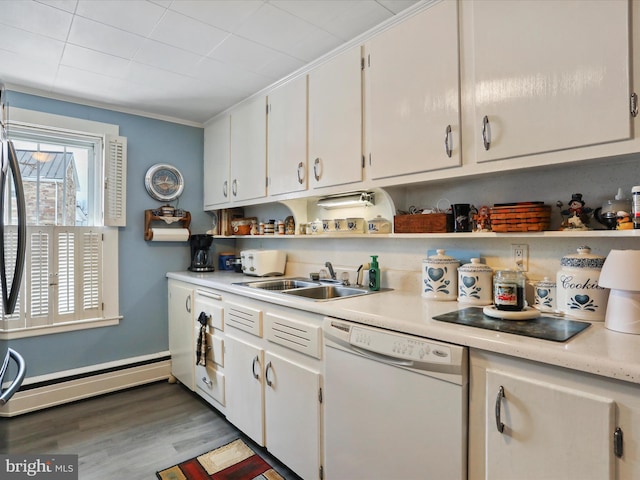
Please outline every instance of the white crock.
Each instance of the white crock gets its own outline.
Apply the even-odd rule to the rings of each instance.
[[[458,270],[458,295],[457,300],[461,303],[476,305],[489,305],[493,303],[493,268],[481,263],[479,258],[471,258],[471,263],[463,264]]]
[[[458,295],[457,282],[457,269],[460,263],[455,258],[445,255],[445,250],[439,249],[436,255],[432,255],[423,261],[422,276],[423,280],[422,289],[422,296],[427,299],[447,301],[455,301]]]
[[[604,321],[609,293],[609,289],[599,286],[598,282],[602,266],[606,258],[591,253],[591,249],[586,246],[582,246],[577,249],[577,253],[564,256],[561,261],[561,269],[557,274],[557,309],[566,315],[574,318],[591,321]]]
[[[542,312],[555,312],[556,310],[557,288],[556,283],[546,276],[544,279],[533,283],[532,285],[534,289],[535,302],[534,307]]]

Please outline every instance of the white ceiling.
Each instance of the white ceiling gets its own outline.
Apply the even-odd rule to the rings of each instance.
[[[0,78],[8,88],[109,105],[118,109],[129,110],[201,124],[220,112],[284,77],[415,4],[416,0],[0,0]]]

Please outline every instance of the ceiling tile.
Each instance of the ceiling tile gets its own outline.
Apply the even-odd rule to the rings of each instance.
[[[376,0],[383,6],[388,9],[395,14],[396,14],[408,8],[417,3],[418,0]]]
[[[58,63],[44,59],[40,59],[35,62],[23,55],[5,51],[0,49],[0,64],[2,67],[0,74],[0,78],[7,84],[14,84],[46,91],[50,91],[54,81]]]
[[[239,27],[236,33],[238,35],[270,47],[281,52],[288,53],[292,46],[307,36],[310,28],[316,28],[307,22],[269,4],[264,4],[261,8],[250,17]]]
[[[134,57],[134,61],[166,70],[187,75],[193,75],[195,71],[196,67],[202,56],[152,40],[147,39],[142,44],[139,50]]]
[[[171,4],[170,9],[228,32],[234,32],[237,27],[247,18],[257,10],[265,2],[262,0],[217,0],[214,2],[204,2],[201,0],[182,0]]]
[[[324,26],[327,31],[345,40],[352,39],[393,16],[391,12],[378,3],[373,1],[363,1],[351,2],[352,6],[339,17]]]
[[[327,4],[326,0],[270,0],[270,4],[295,16],[302,19],[311,24],[321,27],[327,24],[340,16],[352,8],[353,4],[363,0],[343,0],[332,3],[331,8],[327,8]]]
[[[306,62],[297,59],[288,55],[280,54],[279,56],[268,63],[259,68],[256,73],[272,78],[276,81],[289,75],[305,66]]]
[[[309,30],[308,35],[295,44],[291,45],[287,53],[296,58],[303,60],[307,63],[316,59],[328,52],[333,50],[345,42],[333,35],[323,30],[314,28]]]
[[[32,33],[19,30],[9,26],[3,26],[0,30],[0,45],[2,49],[23,55],[29,58],[38,59],[46,58],[50,62],[58,62],[62,55],[65,46],[64,42]]]
[[[252,71],[258,71],[265,65],[279,57],[281,54],[272,49],[260,44],[254,42],[234,35],[229,35],[226,39],[215,48],[208,56],[209,57],[227,64],[237,66]]]
[[[147,36],[151,33],[166,11],[166,9],[153,3],[143,0],[114,0],[104,1],[80,0],[76,14],[138,35]]]
[[[69,37],[69,43],[116,56],[127,59],[131,59],[139,48],[143,41],[143,37],[106,25],[81,17],[76,16],[73,21]]]
[[[74,13],[78,4],[78,0],[38,0],[39,3],[42,3],[47,5],[70,13]]]
[[[62,41],[66,40],[72,20],[72,15],[67,12],[61,10],[44,4],[30,1],[18,0],[3,0],[1,6],[0,23],[41,35]]]
[[[68,67],[72,67],[116,78],[122,78],[126,76],[129,60],[74,45],[68,44],[65,49],[62,59],[61,64]]]
[[[167,11],[158,25],[151,35],[153,39],[182,49],[202,55],[205,55],[215,48],[228,34],[222,30],[186,16],[172,11]]]

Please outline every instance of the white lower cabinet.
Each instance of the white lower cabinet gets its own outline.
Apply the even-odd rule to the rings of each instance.
[[[321,370],[321,317],[309,313],[233,296],[225,295],[232,300],[226,302],[225,347],[224,366],[226,390],[226,411],[227,419],[304,479],[319,479],[322,465],[321,426],[322,403],[321,396],[322,381]]]
[[[522,480],[565,479],[622,480],[640,477],[640,464],[634,434],[640,426],[640,407],[637,401],[639,390],[638,386],[548,365],[472,350],[470,358],[471,371],[469,443],[469,480]]]
[[[264,360],[264,350],[255,345],[242,340],[227,333],[225,341],[226,371],[228,387],[227,398],[227,419],[259,445],[265,446],[264,425],[264,390],[263,386],[264,378],[263,370]]]
[[[171,374],[192,391],[195,387],[194,377],[195,373],[195,341],[193,333],[193,326],[194,322],[193,315],[194,289],[192,285],[170,279],[168,283],[168,320],[169,348],[171,356]]]

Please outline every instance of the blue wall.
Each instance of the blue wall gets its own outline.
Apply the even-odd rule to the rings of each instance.
[[[119,288],[120,312],[124,317],[118,326],[107,327],[14,340],[6,342],[25,357],[28,367],[28,376],[40,375],[148,354],[168,351],[166,271],[184,271],[189,264],[189,248],[187,242],[146,242],[143,237],[145,209],[156,208],[162,204],[148,196],[144,186],[144,175],[150,166],[159,162],[173,164],[180,169],[185,179],[185,189],[177,206],[192,212],[191,233],[203,233],[211,227],[211,217],[202,209],[203,189],[203,129],[154,119],[14,92],[8,92],[7,98],[9,106],[119,125],[121,135],[128,138],[127,193],[127,226],[119,230]]]

